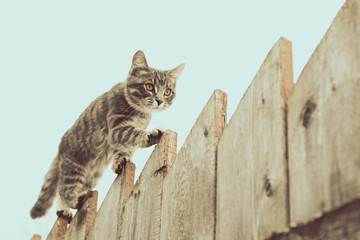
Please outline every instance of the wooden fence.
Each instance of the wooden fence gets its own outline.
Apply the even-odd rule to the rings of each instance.
[[[184,144],[177,154],[176,132],[167,130],[147,162],[134,186],[135,165],[131,163],[126,164],[125,171],[116,178],[100,208],[96,214],[97,191],[77,213],[69,226],[63,218],[57,220],[47,239],[200,239],[267,239],[272,240],[295,239],[360,239],[360,0],[348,0],[340,11],[308,62],[294,86],[293,79],[291,42],[282,37],[271,49],[228,123],[226,119],[226,93],[216,89],[199,116]]]

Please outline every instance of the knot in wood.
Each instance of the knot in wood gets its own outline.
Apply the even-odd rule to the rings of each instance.
[[[303,109],[303,110],[302,114],[300,118],[302,121],[302,125],[306,128],[308,127],[310,123],[310,119],[312,114],[316,108],[316,104],[311,100],[308,100],[305,105]]]
[[[269,179],[266,179],[264,186],[264,189],[267,196],[270,197],[273,193],[271,184]]]

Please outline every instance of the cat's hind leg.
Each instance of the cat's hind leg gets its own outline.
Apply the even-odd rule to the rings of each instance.
[[[87,175],[85,166],[82,165],[71,159],[67,157],[61,157],[60,166],[59,192],[59,195],[62,202],[61,204],[69,208],[76,209],[80,208],[83,202],[84,198],[88,193],[91,189],[91,187],[87,180]]]
[[[59,218],[63,218],[67,219],[69,223],[71,222],[72,218],[72,212],[70,211],[70,207],[68,207],[66,203],[60,198],[59,197],[58,208],[58,209],[56,213]]]

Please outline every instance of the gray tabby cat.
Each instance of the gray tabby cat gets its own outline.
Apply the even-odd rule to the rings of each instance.
[[[59,207],[58,216],[67,217],[70,222],[72,215],[69,208],[79,208],[90,190],[95,187],[104,170],[113,158],[112,168],[113,172],[120,174],[125,162],[130,160],[136,148],[145,148],[158,143],[163,133],[161,129],[155,129],[149,132],[145,130],[149,123],[152,112],[164,110],[171,105],[175,97],[175,90],[176,82],[184,68],[185,64],[180,65],[173,69],[166,71],[162,71],[149,67],[143,52],[138,50],[133,57],[130,71],[125,82],[121,82],[92,102],[79,117],[73,126],[64,134],[59,145],[58,153],[45,177],[44,183],[38,198],[30,213],[33,219],[43,216],[51,206],[56,195],[59,195]]]

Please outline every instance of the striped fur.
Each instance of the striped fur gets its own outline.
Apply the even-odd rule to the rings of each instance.
[[[130,161],[135,148],[145,148],[158,143],[163,133],[161,129],[155,129],[149,132],[146,131],[152,112],[164,110],[171,105],[175,97],[176,82],[184,68],[184,64],[167,71],[162,71],[149,67],[143,52],[139,50],[133,57],[131,69],[125,82],[119,83],[91,103],[79,117],[72,127],[64,134],[59,145],[58,153],[45,177],[44,183],[38,198],[30,213],[31,217],[35,219],[44,215],[51,206],[56,195],[59,195],[59,212],[71,218],[70,208],[77,209],[79,197],[84,195],[95,186],[108,164],[112,161],[112,170],[119,174],[125,161]]]

